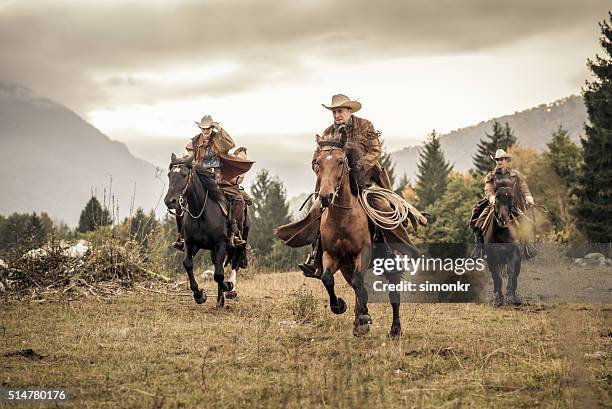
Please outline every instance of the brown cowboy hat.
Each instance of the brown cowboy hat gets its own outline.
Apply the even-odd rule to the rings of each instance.
[[[202,129],[206,129],[211,128],[214,121],[210,115],[204,115],[200,121],[194,121],[197,126]]]
[[[506,151],[502,149],[497,149],[494,157],[491,156],[491,159],[495,161],[495,160],[505,158],[509,160],[511,160],[512,156],[511,154],[506,153]]]
[[[348,96],[341,94],[337,94],[332,96],[331,104],[329,106],[322,104],[324,108],[331,110],[339,108],[349,108],[352,112],[356,112],[360,110],[362,105],[359,102],[350,100]]]

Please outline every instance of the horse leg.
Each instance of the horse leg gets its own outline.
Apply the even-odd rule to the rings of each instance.
[[[187,272],[190,285],[190,289],[192,290],[194,299],[197,304],[203,304],[206,300],[206,295],[203,290],[198,288],[198,284],[193,273],[193,258],[197,251],[195,251],[193,245],[186,243],[185,257],[183,261],[183,265]]]
[[[211,252],[211,257],[213,262],[215,266],[214,277],[215,282],[218,284],[217,305],[218,308],[222,308],[225,303],[225,299],[224,292],[233,290],[233,284],[228,282],[224,282],[224,263],[227,251],[225,241],[223,241],[216,244],[214,252]]]
[[[494,288],[494,304],[496,307],[500,306],[504,304],[504,298],[502,292],[502,280],[501,275],[499,269],[499,265],[496,257],[492,257],[489,255],[490,260],[488,263],[490,272],[493,280]]]
[[[343,314],[346,310],[346,303],[342,299],[337,297],[335,293],[334,284],[334,278],[333,274],[337,271],[337,263],[327,252],[323,252],[323,273],[321,277],[321,280],[327,291],[330,299],[330,307],[331,311],[335,314]]]
[[[398,337],[401,333],[401,324],[399,310],[400,312],[400,305],[401,299],[399,291],[390,291],[388,297],[389,295],[389,300],[392,307],[392,322],[390,331],[389,336],[393,338]],[[399,284],[401,280],[402,274],[398,272],[393,272],[385,275],[390,284]]]
[[[364,335],[369,332],[372,321],[371,317],[368,312],[367,304],[368,300],[368,294],[365,288],[364,281],[364,272],[362,269],[362,260],[361,254],[353,259],[354,267],[352,277],[351,284],[355,292],[356,299],[355,306],[355,318],[353,331],[353,335],[358,336]]]
[[[231,266],[232,268],[231,272],[230,277],[227,281],[232,284],[232,290],[228,291],[226,295],[227,299],[235,299],[237,296],[237,291],[236,286],[237,284],[236,279],[238,267],[238,260],[232,260]],[[242,255],[238,254],[233,258],[239,257]]]
[[[522,303],[516,293],[517,289],[517,283],[521,268],[521,261],[520,250],[517,249],[513,254],[509,261],[508,266],[507,296],[510,298],[510,302],[515,305],[519,305]]]

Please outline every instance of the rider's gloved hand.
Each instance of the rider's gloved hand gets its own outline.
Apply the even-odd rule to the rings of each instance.
[[[530,207],[534,205],[534,201],[532,196],[527,196],[526,199],[526,203],[528,207]]]
[[[495,203],[496,199],[494,195],[491,195],[488,200],[489,200],[490,205],[495,205]]]

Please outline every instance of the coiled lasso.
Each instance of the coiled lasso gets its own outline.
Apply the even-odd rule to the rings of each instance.
[[[392,230],[396,228],[408,218],[412,207],[407,201],[393,191],[374,185],[362,190],[358,196],[360,202],[367,215],[379,227],[388,230]],[[393,210],[387,211],[377,210],[370,205],[368,199],[369,196],[374,197],[381,197],[389,201]]]

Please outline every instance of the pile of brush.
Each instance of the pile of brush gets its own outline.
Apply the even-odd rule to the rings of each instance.
[[[133,288],[136,283],[155,281],[169,282],[169,278],[153,271],[149,268],[140,248],[136,243],[128,241],[108,240],[98,243],[91,243],[84,240],[74,242],[58,241],[49,243],[41,248],[29,251],[9,263],[3,261],[0,265],[0,291],[9,294],[38,296],[42,294],[75,292],[90,295],[110,295],[125,289]]]

